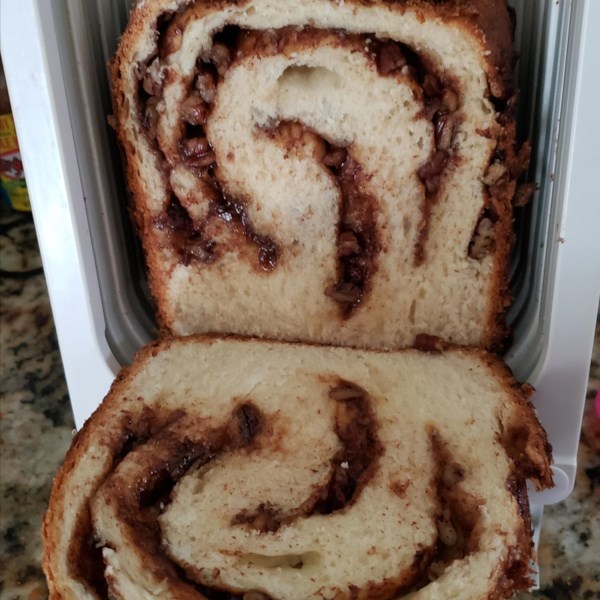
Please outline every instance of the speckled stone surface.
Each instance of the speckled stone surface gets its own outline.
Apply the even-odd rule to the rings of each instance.
[[[30,220],[14,227],[14,220],[4,218],[0,224],[0,269],[11,272],[13,276],[0,275],[0,374],[1,388],[0,427],[0,598],[7,599],[45,598],[47,594],[40,566],[41,556],[40,526],[49,493],[53,473],[61,461],[70,442],[73,426],[68,396],[54,330],[44,277],[39,268],[40,263],[33,227]]]
[[[43,275],[39,271],[39,260],[33,226],[29,221],[7,230],[6,225],[13,217],[0,219],[0,270],[21,272],[21,276],[0,276],[0,366],[2,402],[0,412],[0,600],[39,600],[48,596],[41,568],[41,550],[40,527],[53,476],[69,445],[73,431],[73,423]],[[600,341],[597,334],[579,455],[579,472],[574,492],[565,502],[546,508],[540,545],[541,591],[518,595],[520,600],[532,598],[557,600],[600,599],[600,420],[594,416],[593,397],[600,384]]]

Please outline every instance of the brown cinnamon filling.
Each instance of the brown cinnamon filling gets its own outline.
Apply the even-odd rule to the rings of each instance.
[[[223,76],[231,62],[231,53],[238,37],[236,28],[227,28],[214,36],[212,48],[208,54],[198,59],[198,64],[189,94],[180,107],[181,126],[178,158],[169,160],[163,153],[162,159],[165,168],[170,169],[181,163],[193,170],[198,178],[203,180],[211,192],[205,219],[195,220],[174,193],[161,216],[155,220],[155,226],[168,232],[170,244],[185,266],[194,263],[211,264],[217,261],[226,251],[247,246],[255,250],[245,253],[256,270],[266,272],[272,271],[276,267],[280,253],[278,245],[272,238],[257,231],[249,216],[245,201],[228,195],[222,188],[215,174],[215,153],[205,131],[205,125],[210,115],[216,94],[216,88],[219,78]],[[158,120],[157,106],[162,90],[158,67],[158,58],[148,61],[148,66],[141,70],[139,96],[142,108],[142,123],[157,152],[162,153],[156,138],[156,128]],[[159,38],[164,42],[159,56],[165,56],[179,47],[186,18],[182,12],[167,25]],[[226,227],[225,241],[210,233],[215,229],[220,230],[219,224]]]
[[[464,469],[454,461],[451,452],[437,430],[430,426],[428,433],[435,464],[435,477],[438,501],[440,506],[436,518],[438,533],[438,547],[427,574],[429,581],[437,579],[452,562],[459,560],[477,551],[482,527],[479,508],[485,501],[472,495],[464,490],[461,485],[464,475]]]
[[[96,591],[101,598],[108,598],[107,584],[104,575],[104,568],[101,548],[97,544],[93,529],[89,508],[87,505],[77,519],[77,526],[68,549],[68,561],[74,579],[86,581],[90,587]],[[136,447],[146,441],[164,426],[167,417],[149,409],[144,409],[133,429],[131,422],[123,425],[123,436],[116,443],[113,453],[114,459],[110,470],[114,469],[125,456]],[[123,418],[127,420],[127,415]]]
[[[496,238],[495,225],[498,220],[498,215],[490,208],[485,208],[482,212],[479,218],[469,244],[468,251],[468,256],[473,259],[480,260],[493,253],[496,247]]]
[[[434,458],[435,470],[434,474],[435,490],[439,507],[435,518],[438,532],[437,546],[434,552],[421,558],[424,565],[420,577],[416,582],[402,590],[403,593],[413,593],[425,587],[431,582],[439,578],[454,561],[460,560],[477,551],[483,526],[480,516],[480,506],[486,502],[465,491],[461,484],[465,476],[465,471],[453,458],[450,449],[435,427],[429,426],[428,433],[431,449]]]
[[[267,595],[257,590],[235,593],[197,583],[192,573],[188,573],[163,553],[158,519],[177,481],[191,469],[198,468],[222,453],[251,446],[262,431],[265,418],[250,401],[236,407],[226,424],[203,434],[202,439],[194,439],[193,432],[199,430],[196,418],[181,411],[161,414],[148,409],[135,427],[125,424],[123,436],[115,450],[114,468],[97,492],[106,501],[117,503],[119,525],[123,536],[141,552],[153,576],[164,581],[170,593],[190,600],[203,597],[215,600],[270,600]],[[329,390],[329,398],[336,403],[334,430],[340,442],[340,449],[331,459],[331,470],[327,482],[295,509],[285,511],[266,500],[254,509],[241,511],[232,520],[232,525],[244,526],[263,532],[273,532],[297,519],[317,514],[330,514],[351,506],[375,473],[383,448],[377,436],[377,427],[366,390],[353,383],[338,378]],[[427,431],[434,460],[433,490],[439,503],[435,517],[438,533],[436,547],[417,549],[406,583],[393,589],[386,583],[373,582],[368,586],[382,598],[396,597],[398,593],[417,591],[442,575],[451,563],[477,551],[481,531],[480,508],[484,501],[465,491],[462,484],[466,474],[463,467],[455,461],[447,444],[433,426]],[[85,581],[103,598],[110,598],[110,577],[104,582],[102,560],[95,545],[87,508],[87,517],[79,521],[82,529],[71,544],[69,555],[74,576]],[[526,462],[523,448],[527,446],[527,436],[518,428],[508,429],[503,439],[513,450],[511,455],[521,469]],[[527,580],[528,568],[516,550],[508,559],[507,585]],[[507,484],[517,500],[526,529],[529,517],[527,498],[522,478],[510,477]],[[291,568],[303,568],[301,555],[298,564],[290,563]],[[524,532],[523,545],[529,539]]]
[[[377,200],[362,189],[365,178],[359,163],[352,157],[350,148],[332,145],[316,132],[298,122],[290,121],[281,121],[276,125],[262,130],[268,137],[281,145],[285,150],[287,156],[292,152],[310,156],[316,160],[321,162],[337,183],[340,193],[337,251],[337,280],[325,289],[325,294],[339,304],[344,317],[349,317],[368,291],[371,278],[376,269],[376,257],[380,249],[376,230]]]
[[[413,344],[414,348],[425,352],[434,353],[440,353],[447,349],[448,345],[442,338],[429,334],[421,333],[416,336]]]
[[[333,473],[325,494],[315,506],[315,511],[321,514],[330,514],[351,504],[360,492],[368,483],[377,468],[379,457],[383,452],[383,447],[377,436],[375,419],[370,407],[368,395],[364,389],[354,383],[340,379],[336,386],[330,390],[329,397],[337,403],[336,411],[335,432],[343,447],[332,460]]]
[[[459,95],[456,91],[456,84],[448,78],[446,74],[437,72],[435,68],[406,45],[392,40],[376,40],[371,46],[376,57],[377,69],[382,76],[398,73],[410,74],[422,90],[426,116],[433,122],[435,147],[428,161],[418,169],[417,174],[424,187],[425,195],[421,208],[421,218],[418,228],[418,235],[415,245],[415,265],[423,264],[426,257],[425,250],[428,234],[432,206],[437,202],[445,170],[456,157],[453,147],[454,133],[459,121],[457,111],[460,105]]]
[[[231,224],[236,242],[247,243],[258,248],[259,258],[255,265],[258,270],[269,271],[275,268],[281,253],[277,242],[255,230],[248,216],[244,201],[226,196],[215,176],[215,153],[205,131],[219,83],[230,67],[250,54],[267,56],[282,52],[288,53],[335,38],[336,42],[362,52],[374,63],[381,76],[410,75],[421,88],[426,112],[434,126],[435,150],[427,162],[417,170],[425,191],[415,250],[415,264],[424,263],[431,208],[436,201],[446,168],[454,158],[453,138],[458,119],[459,97],[452,83],[406,45],[390,40],[379,39],[372,35],[349,35],[342,32],[287,27],[279,30],[250,31],[234,26],[227,26],[214,35],[211,49],[198,58],[196,71],[190,82],[190,93],[181,106],[181,135],[178,161],[196,171],[198,177],[210,183],[215,192],[211,200],[210,219],[219,218]],[[325,292],[341,305],[344,316],[350,315],[368,291],[368,281],[374,270],[374,255],[379,251],[374,228],[376,200],[360,191],[361,167],[351,156],[348,148],[332,147],[327,148],[323,162],[338,180],[342,194],[341,224],[338,233],[338,279]],[[220,242],[206,234],[206,223],[196,223],[192,217],[171,219],[168,214],[157,222],[158,227],[168,225],[170,240],[185,265],[194,262],[211,264],[221,256]],[[150,140],[156,138],[157,100],[162,92],[158,66],[159,58],[151,58],[140,70],[140,97],[143,122]],[[158,43],[160,60],[179,49],[185,29],[199,8],[192,7],[162,22]],[[166,211],[187,212],[182,204],[173,210],[173,201]]]
[[[370,280],[376,268],[375,258],[380,249],[376,233],[377,202],[374,197],[362,191],[361,184],[364,177],[360,164],[353,158],[347,149],[329,146],[323,159],[323,164],[327,166],[338,182],[341,195],[340,217],[338,229],[338,280],[324,292],[339,303],[346,317],[358,306],[369,287]]]
[[[532,428],[528,422],[512,424],[505,428],[500,421],[500,428],[501,434],[498,439],[515,466],[518,473],[522,474],[523,478],[537,480],[547,487],[552,487],[551,471],[542,469],[539,462],[541,454],[551,454],[552,449],[546,438],[540,438],[533,432]],[[533,387],[524,385],[525,390],[529,389],[533,394]],[[531,449],[538,447],[539,454],[535,454]]]
[[[277,263],[279,250],[275,242],[268,236],[260,235],[255,231],[244,204],[230,199],[224,193],[209,202],[207,214],[202,221],[193,220],[175,195],[173,194],[165,211],[155,222],[155,227],[168,230],[171,244],[178,254],[183,265],[188,265],[197,260],[207,264],[215,263],[223,249],[210,235],[210,230],[220,223],[228,225],[230,237],[240,240],[244,240],[255,249],[253,256],[257,263],[257,267],[266,272],[273,270]]]
[[[182,264],[189,265],[195,258],[209,264],[216,260],[214,241],[205,238],[202,234],[202,224],[199,225],[192,220],[189,214],[182,206],[177,197],[173,194],[165,211],[156,222],[156,227],[170,230],[170,241],[172,246],[180,256]]]
[[[67,559],[73,580],[85,581],[88,586],[95,591],[101,599],[109,598],[107,582],[104,575],[104,566],[102,552],[102,548],[98,546],[95,537],[88,506],[77,518],[77,525],[67,552]]]
[[[271,597],[263,592],[256,590],[252,590],[242,593],[237,593],[214,589],[201,585],[196,585],[197,588],[206,599],[211,600],[270,600]]]
[[[267,501],[252,509],[245,509],[232,518],[232,525],[245,525],[252,529],[264,532],[273,532],[299,518],[309,517],[313,514],[330,514],[343,509],[353,503],[375,472],[379,457],[384,450],[376,435],[376,426],[366,391],[356,384],[342,380],[329,390],[329,397],[336,402],[335,432],[340,441],[342,447],[331,460],[331,469],[328,481],[322,488],[316,491],[297,508],[286,511]]]
[[[124,416],[123,436],[113,453],[115,457],[109,474],[96,493],[103,501],[116,502],[122,535],[141,552],[154,576],[166,582],[169,592],[185,598],[268,600],[267,594],[254,590],[239,594],[207,587],[194,581],[162,552],[158,519],[177,481],[191,469],[197,469],[222,453],[251,446],[262,430],[264,417],[250,401],[236,407],[226,425],[204,433],[196,440],[192,432],[199,430],[196,418],[182,411],[163,414],[147,409],[134,427],[128,415]],[[262,531],[273,531],[297,518],[317,513],[330,514],[351,504],[374,473],[382,448],[376,434],[376,427],[365,390],[350,382],[340,380],[329,390],[329,397],[336,403],[335,432],[341,443],[341,448],[331,460],[331,474],[326,486],[311,495],[298,509],[285,514],[267,501],[254,510],[242,512],[233,519],[233,524],[243,524]],[[110,598],[110,577],[105,583],[102,556],[96,545],[88,510],[85,518],[79,521],[82,535],[75,536],[69,552],[74,576],[85,581],[103,598]]]
[[[163,553],[157,519],[175,483],[191,468],[198,468],[222,453],[250,446],[262,428],[262,414],[252,403],[246,402],[235,409],[227,423],[222,427],[205,433],[201,440],[192,439],[193,431],[197,430],[194,419],[181,410],[166,416],[147,410],[134,430],[126,427],[120,448],[115,448],[115,459],[111,472],[97,491],[118,504],[119,520],[123,533],[145,556],[150,570],[159,578],[167,581],[170,589],[184,598],[202,598],[207,589],[187,579],[184,572]],[[79,520],[80,532],[74,536],[69,552],[69,559],[74,577],[82,579],[103,598],[111,597],[103,573],[103,559],[95,543],[88,508],[83,519]],[[121,462],[133,456],[133,479],[123,482],[117,469]],[[210,597],[221,598],[230,597],[226,594]]]

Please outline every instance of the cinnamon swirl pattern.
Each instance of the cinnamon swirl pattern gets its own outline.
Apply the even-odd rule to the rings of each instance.
[[[504,598],[527,584],[532,548],[525,477],[533,478],[539,487],[550,486],[548,444],[527,400],[528,390],[518,386],[498,360],[481,352],[467,351],[383,353],[244,340],[194,337],[151,344],[118,378],[105,401],[78,434],[55,482],[44,526],[44,566],[53,598],[190,598],[292,599],[297,598]]]
[[[527,160],[527,149],[515,152],[514,98],[508,83],[512,56],[509,15],[504,2],[374,2],[310,0],[292,5],[276,0],[203,1],[147,0],[136,5],[112,66],[115,125],[122,146],[160,324],[169,333],[230,332],[270,338],[380,348],[410,346],[419,334],[434,335],[456,343],[496,348],[502,340],[512,208],[517,179]]]

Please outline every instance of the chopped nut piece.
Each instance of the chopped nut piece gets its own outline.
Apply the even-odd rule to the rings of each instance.
[[[493,221],[489,217],[484,217],[479,221],[469,248],[469,256],[474,259],[481,260],[492,252],[495,248],[495,234]]]
[[[448,158],[448,153],[443,150],[437,150],[431,159],[425,164],[418,169],[418,176],[425,185],[428,192],[432,193],[436,192],[439,188],[441,180],[439,176],[447,164]]]
[[[223,77],[227,71],[231,63],[232,59],[231,52],[229,48],[223,44],[217,43],[212,46],[210,53],[210,60],[215,66],[220,76]]]
[[[331,168],[340,168],[346,160],[347,156],[347,151],[343,148],[331,148],[325,155],[323,158],[323,164]]]
[[[450,149],[454,135],[455,123],[455,118],[453,114],[444,114],[438,117],[436,124],[435,133],[436,144],[438,149],[446,151]]]
[[[209,114],[209,108],[198,91],[193,91],[190,96],[181,103],[181,111],[182,119],[191,125],[204,125],[207,121]]]
[[[361,252],[362,248],[356,236],[353,232],[349,231],[345,231],[340,234],[338,242],[338,256],[348,256],[353,254],[357,254]]]
[[[216,95],[216,85],[212,74],[207,71],[201,71],[198,75],[195,84],[195,86],[199,93],[201,98],[208,104],[212,104],[214,102]]]
[[[381,75],[386,75],[395,71],[402,69],[407,63],[406,59],[399,45],[392,41],[388,41],[383,43],[377,56],[377,66],[378,70]]]

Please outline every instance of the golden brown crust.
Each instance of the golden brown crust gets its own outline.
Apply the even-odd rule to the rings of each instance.
[[[81,429],[75,433],[68,452],[54,478],[49,501],[49,506],[44,516],[42,524],[42,538],[44,546],[44,551],[42,559],[42,567],[47,580],[50,600],[59,600],[63,597],[59,590],[62,586],[60,580],[57,581],[53,568],[53,558],[67,550],[57,545],[56,531],[64,524],[64,514],[65,504],[62,500],[68,495],[66,489],[70,475],[76,467],[78,461],[93,435],[97,423],[104,420],[106,413],[105,405],[101,403],[86,421]],[[112,384],[106,398],[117,394],[119,389],[127,384],[136,374],[138,361],[134,361],[132,365],[121,370]],[[141,361],[162,345],[158,342],[154,342],[140,350],[135,356]]]
[[[493,275],[497,294],[490,306],[489,319],[490,329],[488,350],[503,353],[510,343],[510,332],[506,323],[506,312],[512,300],[510,293],[508,276],[511,253],[515,238],[513,226],[513,211],[519,180],[529,166],[530,152],[529,143],[524,143],[519,150],[516,144],[516,108],[518,96],[515,94],[505,101],[505,106],[498,118],[498,123],[493,132],[488,133],[497,140],[497,147],[490,159],[490,170],[494,168],[494,163],[500,156],[503,164],[502,174],[497,178],[493,177],[491,181],[487,182],[488,208],[496,220],[495,226],[496,258]]]
[[[59,600],[64,597],[59,591],[63,583],[55,578],[52,558],[67,550],[57,546],[56,532],[64,526],[64,512],[70,503],[63,501],[69,498],[68,481],[78,462],[90,446],[90,442],[96,434],[96,430],[112,420],[115,414],[119,414],[120,405],[119,398],[121,391],[127,387],[140,371],[147,360],[162,350],[168,348],[174,340],[163,339],[148,343],[136,353],[131,365],[122,368],[113,382],[104,401],[95,410],[75,434],[65,458],[54,478],[49,501],[49,505],[42,522],[42,537],[44,548],[42,567],[48,583],[50,600]],[[212,343],[208,339],[205,343]]]
[[[482,45],[489,50],[488,63],[489,69],[488,74],[491,94],[497,98],[506,98],[512,91],[512,71],[514,55],[511,20],[509,10],[505,3],[494,0],[457,0],[461,13],[465,15],[472,15],[474,26],[481,37]]]
[[[487,364],[494,377],[498,378],[510,391],[512,399],[511,408],[511,419],[505,423],[501,429],[503,433],[501,441],[508,454],[512,458],[520,473],[526,478],[530,478],[535,484],[538,490],[548,489],[553,486],[552,472],[548,457],[552,457],[552,447],[548,439],[546,432],[538,420],[532,403],[530,399],[536,390],[529,384],[521,384],[517,382],[508,366],[495,355],[484,352],[477,355]],[[513,485],[515,479],[511,479],[506,485]],[[527,505],[527,518],[529,518]]]
[[[401,11],[414,7],[420,11],[422,20],[439,17],[459,23],[470,33],[480,38],[482,46],[488,51],[488,76],[492,95],[497,98],[505,98],[512,90],[512,70],[514,55],[511,16],[504,0],[442,0],[434,2],[426,0],[360,0],[348,0],[354,4],[371,6],[375,4],[388,5]]]
[[[123,36],[119,52],[109,63],[109,67],[113,108],[116,123],[115,130],[122,153],[125,158],[124,162],[127,184],[134,200],[144,196],[144,188],[136,158],[137,150],[125,130],[125,123],[128,117],[128,101],[120,83],[123,57],[128,53],[129,40],[135,35],[135,24],[132,20],[127,33]],[[165,325],[167,321],[164,314],[165,300],[163,287],[157,279],[156,274],[160,273],[159,256],[155,253],[146,253],[145,257],[149,288],[154,299],[156,312],[155,316],[161,333],[166,334]],[[151,226],[151,219],[147,205],[143,202],[133,201],[130,205],[129,209],[144,248],[148,242],[148,231]],[[135,10],[132,14],[138,14]]]

